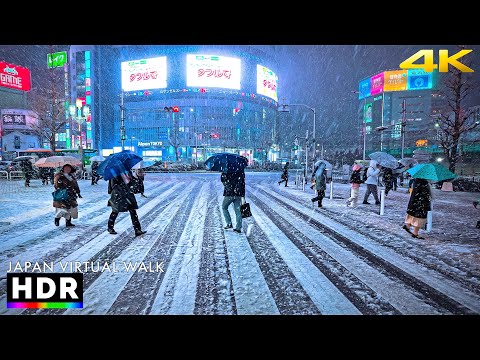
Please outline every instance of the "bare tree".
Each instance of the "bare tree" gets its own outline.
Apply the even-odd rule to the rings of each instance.
[[[29,104],[32,111],[35,112],[37,121],[30,126],[31,130],[42,139],[47,139],[50,145],[50,149],[54,152],[56,147],[55,140],[56,135],[66,122],[64,79],[64,72],[60,69],[51,68],[53,69],[45,69],[45,75],[48,80],[46,86],[34,88],[29,95]]]
[[[465,106],[466,101],[474,88],[472,79],[467,73],[463,73],[455,67],[450,67],[449,74],[445,76],[444,84],[446,88],[442,91],[446,100],[446,104],[445,108],[436,120],[439,128],[439,140],[449,164],[449,170],[455,173],[456,164],[459,159],[458,145],[462,135],[479,126],[472,115],[472,109]]]

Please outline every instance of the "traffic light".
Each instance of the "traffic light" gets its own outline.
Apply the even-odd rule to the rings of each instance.
[[[210,135],[211,138],[218,139],[219,138],[219,134],[218,133],[214,133]]]
[[[296,145],[294,145],[293,148],[293,150],[298,150],[298,146]]]
[[[172,106],[174,107],[164,107],[164,111],[169,112],[179,112],[180,110],[181,109],[177,106]]]

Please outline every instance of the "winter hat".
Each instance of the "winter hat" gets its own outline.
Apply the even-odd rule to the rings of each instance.
[[[357,164],[354,164],[352,168],[353,171],[357,171],[361,169],[361,166]]]

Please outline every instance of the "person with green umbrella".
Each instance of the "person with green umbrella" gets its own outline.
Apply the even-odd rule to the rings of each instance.
[[[405,223],[402,228],[409,233],[415,238],[424,239],[424,237],[418,235],[419,229],[425,227],[427,220],[427,215],[428,211],[431,211],[431,189],[428,180],[420,178],[414,178],[412,191],[407,208],[405,220]],[[413,232],[410,230],[413,225]]]

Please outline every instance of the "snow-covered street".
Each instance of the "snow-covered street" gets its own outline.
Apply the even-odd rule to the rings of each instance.
[[[79,200],[79,218],[73,221],[75,227],[67,229],[63,218],[59,227],[55,227],[51,193],[54,186],[43,186],[39,180],[33,180],[30,188],[25,188],[22,181],[0,181],[0,314],[302,314],[480,314],[480,230],[474,227],[480,217],[480,210],[473,208],[472,201],[478,199],[478,193],[446,192],[433,189],[433,230],[421,233],[426,239],[414,239],[402,229],[409,195],[405,187],[391,192],[386,199],[385,215],[379,216],[379,206],[361,204],[366,187],[361,186],[359,206],[355,210],[345,205],[350,192],[350,184],[334,183],[333,199],[329,199],[328,188],[323,209],[312,206],[313,190],[297,188],[292,177],[288,187],[278,185],[279,173],[246,172],[246,200],[250,203],[253,217],[244,220],[242,235],[226,229],[221,208],[223,189],[219,173],[146,174],[144,198],[137,195],[139,219],[146,234],[136,238],[128,213],[120,213],[115,226],[117,236],[107,233],[107,220],[111,210],[108,206],[107,181],[92,186],[89,180],[78,180],[83,198]],[[85,272],[84,277],[84,307],[80,309],[6,309],[6,274],[11,263],[26,262],[143,262],[162,263],[163,271]],[[253,224],[252,235],[246,236],[248,224]]]

